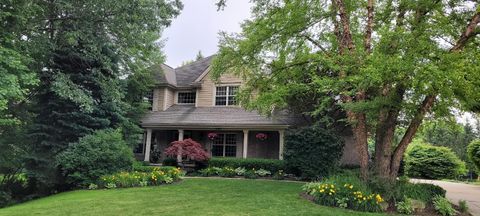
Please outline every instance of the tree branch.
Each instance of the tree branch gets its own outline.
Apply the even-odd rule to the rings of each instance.
[[[480,30],[477,29],[477,26],[480,22],[480,12],[477,12],[471,19],[465,30],[457,41],[455,45],[450,50],[450,51],[455,52],[459,51],[467,44],[468,40],[476,35],[480,32]]]
[[[367,53],[370,53],[371,51],[371,44],[373,27],[374,11],[374,0],[368,0],[367,7],[367,22],[365,35],[364,42],[364,47]]]

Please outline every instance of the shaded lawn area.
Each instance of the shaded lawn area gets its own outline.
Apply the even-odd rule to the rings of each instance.
[[[196,178],[194,179],[186,179],[182,182],[171,185],[152,187],[105,190],[82,190],[63,193],[6,208],[0,210],[0,215],[322,215],[326,216],[357,215],[381,215],[357,212],[320,206],[303,199],[298,195],[301,191],[301,183],[274,181],[238,179],[222,179]]]

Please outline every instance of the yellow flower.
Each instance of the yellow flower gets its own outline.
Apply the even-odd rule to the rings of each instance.
[[[332,193],[329,193],[329,195],[332,195]]]
[[[353,185],[350,185],[349,188],[352,189],[353,187]]]
[[[320,193],[323,193],[324,191],[324,189],[319,190]]]

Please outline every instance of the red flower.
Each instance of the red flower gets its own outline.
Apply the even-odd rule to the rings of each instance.
[[[209,138],[207,139],[213,140],[218,137],[218,134],[213,132],[209,132],[211,133],[208,133],[207,137]]]
[[[257,133],[255,137],[259,140],[263,141],[267,139],[269,137],[264,133]]]

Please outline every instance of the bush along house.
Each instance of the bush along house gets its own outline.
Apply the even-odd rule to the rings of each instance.
[[[152,109],[144,117],[141,122],[141,126],[145,129],[143,143],[136,151],[137,158],[152,162],[162,162],[166,157],[164,150],[174,141],[190,138],[200,143],[212,157],[260,158],[275,159],[283,159],[283,152],[285,140],[285,129],[303,124],[302,118],[285,112],[275,112],[269,118],[254,111],[247,111],[240,106],[236,98],[236,94],[242,86],[242,80],[231,74],[223,74],[215,83],[210,76],[210,64],[214,56],[210,56],[177,68],[173,68],[163,64],[154,69],[156,73],[156,86],[149,97]],[[350,156],[344,156],[347,161],[356,161]]]

